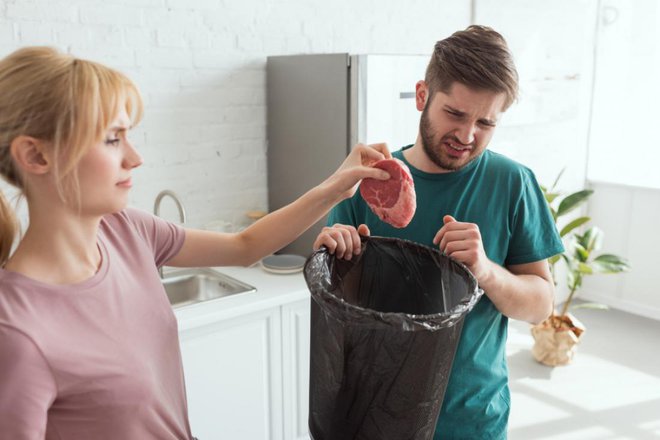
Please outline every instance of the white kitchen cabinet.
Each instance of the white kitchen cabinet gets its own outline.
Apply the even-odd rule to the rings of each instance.
[[[282,327],[283,397],[283,413],[284,439],[289,440],[308,440],[309,363],[310,351],[310,297],[306,299],[282,306]]]
[[[193,434],[203,440],[229,439],[234,440],[281,440],[283,431],[281,411],[282,403],[282,352],[281,307],[277,306],[181,331],[180,337],[188,401],[190,422]]]

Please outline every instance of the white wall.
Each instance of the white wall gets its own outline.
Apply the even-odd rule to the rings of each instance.
[[[541,184],[551,185],[562,168],[567,168],[559,185],[565,190],[581,189],[585,183],[589,105],[592,82],[592,69],[596,2],[589,0],[558,0],[551,2],[516,0],[476,0],[476,21],[493,26],[505,36],[513,53],[520,77],[520,99],[505,115],[493,139],[491,147],[529,166],[536,174]]]
[[[657,291],[660,284],[660,235],[657,231],[660,223],[660,190],[600,182],[590,182],[590,186],[595,191],[589,202],[589,214],[593,219],[593,223],[604,231],[603,248],[597,253],[612,253],[628,257],[632,270],[626,274],[592,276],[585,278],[581,295],[585,299],[602,303],[625,311],[660,320],[660,296]]]
[[[198,227],[218,219],[240,224],[246,211],[267,208],[266,161],[265,62],[268,55],[317,52],[382,53],[431,53],[435,41],[468,24],[470,15],[470,1],[405,1],[391,0],[311,2],[302,0],[245,1],[235,0],[88,0],[84,1],[38,0],[6,0],[0,2],[0,56],[24,45],[53,45],[77,55],[99,61],[122,70],[135,80],[143,93],[146,105],[145,119],[132,135],[145,159],[145,165],[135,173],[131,204],[150,211],[156,194],[166,187],[178,192],[187,207],[190,223]],[[176,210],[167,200],[163,206],[163,216],[176,220]]]

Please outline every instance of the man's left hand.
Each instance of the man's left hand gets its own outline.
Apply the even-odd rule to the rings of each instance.
[[[439,246],[439,249],[447,255],[466,265],[476,278],[480,284],[490,276],[493,264],[487,257],[484,250],[482,239],[478,225],[473,223],[460,222],[449,215],[445,215],[443,218],[444,225],[436,234],[433,240],[434,244]]]

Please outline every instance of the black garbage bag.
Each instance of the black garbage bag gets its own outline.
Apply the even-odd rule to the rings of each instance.
[[[362,237],[362,252],[350,261],[335,258],[323,249],[312,254],[305,264],[304,275],[312,296],[311,311],[309,429],[313,440],[424,440],[432,438],[446,387],[465,314],[473,308],[482,294],[474,277],[465,266],[434,249],[405,240],[379,237]]]

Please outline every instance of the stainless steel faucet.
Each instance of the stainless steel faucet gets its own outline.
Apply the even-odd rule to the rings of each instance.
[[[179,220],[181,224],[185,224],[186,220],[186,214],[185,209],[181,201],[177,195],[173,191],[169,190],[162,190],[157,196],[155,200],[154,207],[154,215],[159,216],[160,210],[160,205],[164,197],[168,196],[173,199],[175,203],[179,213]],[[160,277],[163,278],[163,270],[160,266],[159,271]]]

